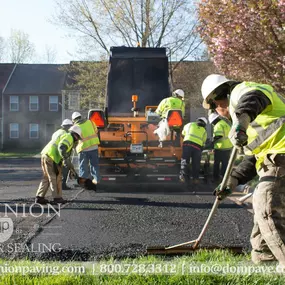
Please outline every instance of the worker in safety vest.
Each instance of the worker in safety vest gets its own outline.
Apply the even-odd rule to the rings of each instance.
[[[174,109],[183,111],[182,112],[182,115],[184,118],[185,114],[185,109],[184,96],[184,92],[182,89],[178,89],[173,92],[171,97],[168,97],[162,100],[159,104],[155,112],[162,118],[166,118],[167,112],[170,110],[174,110]]]
[[[225,173],[233,146],[228,136],[232,125],[231,121],[226,118],[219,115],[218,113],[214,112],[209,115],[209,123],[213,125],[213,133],[212,146],[214,150],[214,154],[213,177],[213,183],[220,183]]]
[[[77,126],[73,126],[68,130],[70,132],[58,137],[56,140],[51,140],[44,148],[41,153],[41,164],[43,173],[43,177],[38,188],[36,196],[35,203],[44,204],[50,203],[45,197],[47,192],[50,187],[53,199],[53,203],[59,203],[63,204],[67,202],[62,197],[62,164],[70,169],[73,174],[75,172],[72,164],[69,157],[73,148],[75,144],[81,137],[81,129]]]
[[[73,123],[81,128],[82,134],[82,138],[76,147],[76,150],[78,154],[79,160],[79,179],[83,179],[85,182],[90,180],[91,177],[92,183],[90,184],[84,183],[84,187],[90,190],[96,190],[96,186],[100,180],[99,166],[98,147],[99,143],[100,143],[98,135],[98,130],[96,124],[92,121],[88,119],[84,119],[79,112],[74,112],[72,115],[72,119]]]
[[[184,119],[185,114],[184,91],[182,89],[178,89],[173,92],[171,97],[168,97],[162,100],[159,104],[155,112],[156,113],[160,116],[162,120],[158,125],[159,126],[166,118],[167,114],[169,110],[181,110],[182,116]],[[178,142],[180,141],[180,128],[175,128],[176,136],[175,141]],[[160,142],[158,146],[161,147],[163,146],[161,141],[163,140],[159,139]]]
[[[253,194],[254,224],[251,236],[252,253],[251,255],[253,263],[258,263],[278,259],[280,267],[285,268],[285,226],[284,222],[285,216],[285,102],[284,98],[278,95],[271,85],[252,82],[239,82],[230,80],[223,76],[218,74],[211,74],[203,82],[201,90],[204,99],[203,104],[204,108],[217,109],[222,104],[228,108],[233,123],[229,136],[234,146],[239,148],[243,147],[245,154],[243,161],[232,171],[224,190],[219,187],[214,192],[221,200],[234,191],[237,185],[244,184],[252,179],[258,174],[259,178],[259,182]]]
[[[62,136],[62,135],[67,133],[69,128],[73,125],[72,121],[69,119],[64,119],[62,122],[61,127],[55,132],[53,134],[51,139],[55,141],[58,137]],[[62,189],[65,190],[70,190],[71,188],[67,186],[66,182],[67,180],[69,170],[68,168],[63,166],[62,169]]]
[[[185,179],[189,177],[188,172],[190,160],[191,157],[193,183],[198,185],[199,181],[200,165],[203,145],[204,146],[207,139],[207,130],[206,132],[207,119],[204,117],[200,117],[195,122],[191,122],[185,125],[182,131],[182,135],[184,138],[183,143],[181,163],[180,176],[180,181],[185,183]]]

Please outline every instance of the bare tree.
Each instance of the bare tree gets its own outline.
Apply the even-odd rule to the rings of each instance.
[[[44,53],[43,57],[43,61],[46,63],[55,63],[56,61],[57,52],[55,48],[56,47],[52,47],[48,45],[45,45]]]
[[[84,40],[84,46],[89,50],[96,50],[109,52],[109,47],[113,45],[119,45],[149,47],[167,47],[169,52],[178,63],[196,52],[200,45],[201,41],[196,31],[196,22],[194,1],[190,0],[57,0],[57,7],[53,22],[70,29],[75,37],[77,36]]]
[[[4,59],[5,55],[5,42],[3,37],[0,37],[0,61],[1,63]]]
[[[10,61],[14,63],[19,63],[30,62],[33,58],[35,51],[34,45],[29,39],[29,35],[19,30],[13,30],[12,29],[10,38],[8,40],[8,45],[10,57]]]

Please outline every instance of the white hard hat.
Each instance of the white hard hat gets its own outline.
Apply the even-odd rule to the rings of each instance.
[[[207,121],[208,122],[206,118],[204,117],[200,117],[196,120],[198,121],[202,121],[206,124],[204,125],[207,125]]]
[[[178,96],[184,98],[184,91],[182,89],[178,89],[174,91],[173,94],[174,96]]]
[[[80,127],[75,125],[76,126],[73,126],[70,128],[69,129],[70,132],[73,132],[77,134],[81,137],[82,133],[81,128]]]
[[[62,126],[70,126],[68,125],[72,126],[73,124],[71,120],[70,119],[67,119],[63,120],[63,121],[61,125]]]
[[[219,116],[219,114],[215,112],[213,113],[211,113],[208,118],[209,119],[209,123],[212,124]]]
[[[216,88],[225,83],[229,82],[233,82],[233,80],[230,80],[225,77],[225,76],[217,74],[211,74],[205,78],[202,84],[201,91],[203,99],[204,99],[202,104],[205,109],[209,109],[210,107],[210,106],[207,101],[209,99],[214,99],[212,98],[211,97],[212,93]]]
[[[72,120],[73,122],[76,118],[81,117],[81,114],[78,112],[73,112],[72,116]]]

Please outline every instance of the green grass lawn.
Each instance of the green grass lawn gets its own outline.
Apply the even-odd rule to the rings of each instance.
[[[264,266],[255,266],[250,262],[250,258],[248,254],[240,255],[234,255],[226,251],[219,250],[211,251],[201,250],[191,256],[175,257],[147,256],[135,259],[110,260],[87,263],[72,262],[66,263],[61,262],[17,261],[13,261],[1,260],[0,267],[0,284],[34,284],[40,285],[51,284],[64,284],[68,285],[77,284],[135,284],[190,284],[246,284],[250,285],[255,284],[285,284],[285,274],[275,272],[275,264]],[[10,270],[16,270],[16,268],[24,268],[26,272],[25,275],[14,273],[4,273]],[[76,271],[78,273],[60,273],[61,269],[67,269]],[[35,267],[38,267],[41,271],[36,272]]]
[[[5,151],[1,152],[0,150],[0,158],[26,158],[33,157],[38,154],[39,154],[41,150],[34,150],[30,151],[24,150],[7,150],[9,151]]]

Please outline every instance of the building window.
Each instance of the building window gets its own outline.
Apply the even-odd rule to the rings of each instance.
[[[10,111],[19,111],[19,97],[17,96],[10,96]]]
[[[30,124],[29,127],[29,138],[34,139],[40,138],[39,137],[39,125],[37,124]]]
[[[49,110],[52,111],[58,111],[58,96],[49,96]]]
[[[66,97],[67,95],[68,101],[68,109],[71,110],[79,110],[80,108],[80,91],[76,90],[69,90],[64,93]]]
[[[10,138],[19,138],[19,124],[17,123],[10,123]]]
[[[30,96],[29,99],[29,110],[32,111],[38,111],[39,107],[39,100],[38,96]]]

